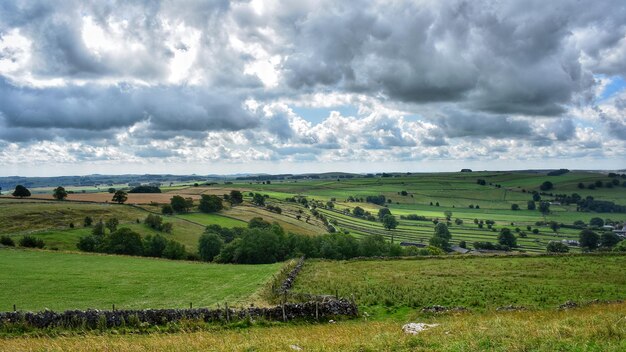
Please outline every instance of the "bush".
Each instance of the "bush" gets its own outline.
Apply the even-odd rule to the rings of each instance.
[[[12,238],[6,235],[4,235],[0,237],[0,244],[6,246],[10,247],[14,247],[15,245],[15,243]]]
[[[174,214],[174,210],[172,206],[170,204],[166,204],[162,206],[161,210],[162,214],[167,215],[172,215]]]
[[[556,241],[553,241],[549,242],[546,248],[547,252],[554,253],[565,253],[569,252],[569,246],[561,242]]]
[[[45,244],[43,240],[32,236],[26,235],[19,240],[19,246],[29,248],[42,248],[46,245]]]

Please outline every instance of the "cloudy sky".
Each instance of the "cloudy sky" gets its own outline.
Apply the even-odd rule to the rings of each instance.
[[[626,168],[626,2],[616,1],[316,1],[32,1],[0,1],[0,175],[50,175],[104,173],[207,173],[351,171],[446,171],[469,167],[476,169],[570,168],[613,169]]]

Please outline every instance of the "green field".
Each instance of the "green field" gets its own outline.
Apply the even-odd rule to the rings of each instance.
[[[174,223],[174,231],[169,237],[186,245],[189,250],[194,251],[205,226],[214,224],[226,227],[244,226],[252,218],[261,217],[270,222],[278,222],[286,231],[309,235],[324,234],[327,230],[321,220],[311,215],[312,210],[297,203],[287,202],[286,198],[304,195],[330,221],[336,222],[335,229],[360,237],[379,234],[390,240],[427,243],[433,232],[432,219],[445,220],[444,211],[453,212],[449,226],[453,245],[465,240],[469,247],[476,241],[496,242],[499,229],[506,227],[516,231],[519,251],[542,254],[550,241],[577,240],[580,230],[562,227],[555,232],[546,225],[535,223],[555,221],[569,226],[579,219],[586,222],[595,217],[621,222],[626,221],[626,214],[577,212],[576,205],[552,205],[550,214],[542,215],[539,211],[526,210],[526,203],[545,180],[554,183],[553,193],[575,193],[621,204],[626,197],[626,188],[620,185],[612,188],[578,189],[579,182],[587,185],[599,180],[605,183],[612,180],[602,173],[584,172],[572,172],[559,176],[549,176],[539,172],[474,172],[469,173],[432,173],[401,175],[393,177],[359,177],[338,179],[280,180],[268,184],[240,181],[229,184],[219,184],[208,187],[189,187],[177,186],[177,191],[197,194],[210,193],[221,194],[237,188],[244,191],[244,204],[224,210],[218,214],[204,214],[195,212],[166,217],[165,221]],[[27,200],[14,200],[3,198],[0,202],[0,233],[15,235],[35,232],[47,241],[47,248],[74,250],[76,239],[87,232],[83,229],[70,229],[69,224],[73,222],[79,228],[86,214],[96,218],[118,217],[127,226],[143,235],[153,234],[153,230],[133,224],[148,214],[139,208],[109,204],[86,204],[70,202],[35,202]],[[364,197],[370,195],[383,195],[392,202],[385,204],[396,217],[412,214],[426,217],[429,221],[417,221],[401,220],[398,228],[392,231],[385,230],[380,222],[364,220],[345,213],[358,206],[375,215],[381,207],[370,203],[346,201],[349,196]],[[282,215],[251,205],[248,190],[268,195],[267,204],[281,207]],[[493,229],[476,225],[474,220],[495,221]],[[160,206],[143,205],[142,208],[152,212],[160,212]],[[325,203],[334,198],[334,209],[326,208]],[[475,182],[484,178],[488,184],[482,187]],[[511,204],[518,204],[522,210],[512,211]],[[545,194],[542,199],[549,201],[554,197]],[[571,252],[579,252],[578,247],[572,247]],[[459,225],[455,224],[456,218],[464,222]],[[406,196],[399,195],[403,191],[407,192]],[[479,209],[468,207],[479,205]]]
[[[12,310],[14,303],[19,309],[39,311],[46,308],[56,310],[97,308],[108,309],[114,304],[118,309],[188,307],[191,301],[195,307],[213,306],[219,303],[240,304],[257,300],[256,295],[280,268],[282,264],[260,265],[224,265],[118,256],[4,249],[0,250],[0,311]]]
[[[353,296],[361,306],[423,307],[432,305],[461,306],[473,309],[494,309],[501,306],[520,305],[530,308],[553,308],[566,301],[611,300],[626,298],[626,255],[571,255],[566,256],[516,257],[461,257],[441,259],[437,258],[418,260],[395,260],[331,261],[314,260],[308,261],[296,281],[295,292],[338,295],[346,297]]]

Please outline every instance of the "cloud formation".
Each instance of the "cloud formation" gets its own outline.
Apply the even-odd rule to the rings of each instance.
[[[0,2],[0,160],[7,163],[60,161],[70,163],[127,160],[140,163],[155,160],[192,162],[283,162],[304,163],[388,161],[413,162],[428,160],[523,160],[532,154],[538,160],[589,157],[623,164],[626,147],[626,92],[623,84],[626,72],[626,8],[618,1],[583,3],[567,1],[395,1],[215,1],[162,1],[134,2],[66,1],[53,5],[46,1]],[[320,108],[325,114],[315,119],[296,113],[298,107]],[[341,114],[342,106],[356,107],[357,114]]]

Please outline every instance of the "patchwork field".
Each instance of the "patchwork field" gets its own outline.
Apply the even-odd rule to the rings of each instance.
[[[226,302],[232,305],[258,301],[257,294],[280,268],[282,264],[258,265],[224,265],[118,256],[4,249],[0,250],[0,311],[12,311],[14,303],[21,310],[42,310],[46,308],[56,310],[98,308],[110,309],[114,303],[117,309],[162,308],[186,308],[192,302],[195,307],[207,307]]]

